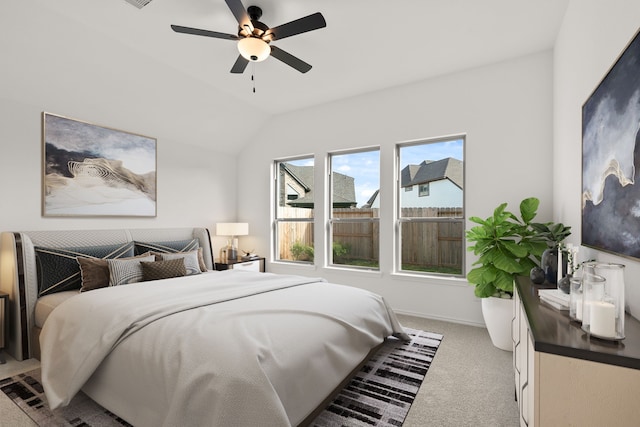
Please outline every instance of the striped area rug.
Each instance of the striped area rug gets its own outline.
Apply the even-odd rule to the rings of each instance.
[[[404,328],[413,340],[406,342],[390,337],[382,347],[361,369],[350,382],[314,421],[311,425],[319,427],[351,426],[372,426],[381,427],[402,425],[423,381],[443,337],[439,334]]]
[[[423,381],[443,336],[439,334],[404,328],[413,340],[406,342],[390,337],[376,354],[368,361],[350,382],[311,424],[320,427],[355,426],[401,426]],[[97,404],[82,392],[78,393],[67,407],[51,411],[48,407],[40,380],[40,369],[0,380],[0,390],[4,393],[40,427],[77,426],[95,426],[106,427],[131,425]]]

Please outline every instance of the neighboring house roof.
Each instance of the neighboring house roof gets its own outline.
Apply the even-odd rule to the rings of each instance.
[[[362,207],[363,208],[371,208],[375,202],[376,198],[378,197],[379,193],[380,190],[378,188],[372,195]]]
[[[463,188],[463,162],[454,158],[450,157],[435,161],[426,160],[418,165],[407,165],[401,172],[401,186],[402,188],[419,184],[423,184],[444,179],[448,179],[461,189]]]
[[[401,188],[438,181],[444,179],[448,179],[462,190],[463,188],[463,162],[457,159],[451,157],[435,161],[426,160],[418,165],[407,165],[401,172]],[[376,190],[363,207],[368,208],[372,207],[376,199],[379,195],[379,190]]]
[[[311,208],[314,206],[313,185],[313,178],[314,170],[313,166],[298,166],[287,163],[281,163],[282,168],[305,189],[305,194],[298,198],[287,202],[288,205],[295,207],[302,207]],[[356,203],[354,178],[334,171],[333,176],[333,207],[355,207]]]

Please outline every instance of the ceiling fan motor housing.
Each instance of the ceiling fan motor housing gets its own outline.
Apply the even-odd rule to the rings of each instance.
[[[254,5],[245,9],[241,0],[224,0],[238,23],[238,31],[237,35],[177,25],[170,25],[174,32],[237,41],[237,46],[240,53],[230,72],[236,74],[242,74],[249,62],[259,62],[271,56],[302,73],[308,72],[312,67],[307,63],[276,46],[271,46],[270,43],[275,40],[279,40],[299,34],[326,27],[326,21],[320,12],[315,13],[271,28],[259,21],[262,15],[262,9]],[[129,1],[152,1],[150,0],[125,0]]]

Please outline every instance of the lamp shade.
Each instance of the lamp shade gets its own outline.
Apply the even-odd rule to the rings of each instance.
[[[254,37],[246,37],[238,41],[238,49],[241,55],[246,59],[253,62],[258,62],[263,61],[271,54],[271,49],[267,43],[261,39]]]
[[[248,235],[248,223],[216,223],[216,235],[223,236],[241,236]]]

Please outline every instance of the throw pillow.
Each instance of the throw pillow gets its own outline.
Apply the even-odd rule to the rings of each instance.
[[[109,286],[109,279],[110,277],[108,263],[106,259],[102,259],[81,257],[77,257],[77,261],[80,267],[82,282],[80,292],[84,292]],[[118,258],[124,260],[150,256],[150,252],[136,257]]]
[[[201,271],[198,258],[198,250],[188,252],[172,253],[159,253],[153,252],[157,259],[161,261],[167,260],[180,259],[184,259],[184,263],[186,268],[187,275],[201,274]]]
[[[141,264],[143,272],[143,281],[159,280],[168,278],[181,277],[187,274],[185,266],[184,259],[174,259],[172,260],[149,262],[142,262]]]
[[[79,256],[97,259],[114,259],[134,256],[134,246],[132,242],[116,245],[93,246],[85,247],[67,247],[59,248],[35,247],[38,284],[38,296],[68,290],[81,289],[81,274],[79,265],[75,258]]]
[[[141,262],[151,262],[155,260],[154,255],[148,255],[150,256],[130,259],[128,260],[107,260],[108,264],[110,278],[109,279],[109,286],[116,286],[139,282],[143,280],[143,272]]]
[[[158,253],[178,253],[187,252],[198,249],[199,263],[200,270],[203,272],[207,272],[207,267],[204,261],[202,248],[200,247],[198,239],[194,239],[190,240],[171,241],[157,242],[135,242],[135,250],[136,254],[151,251]]]

